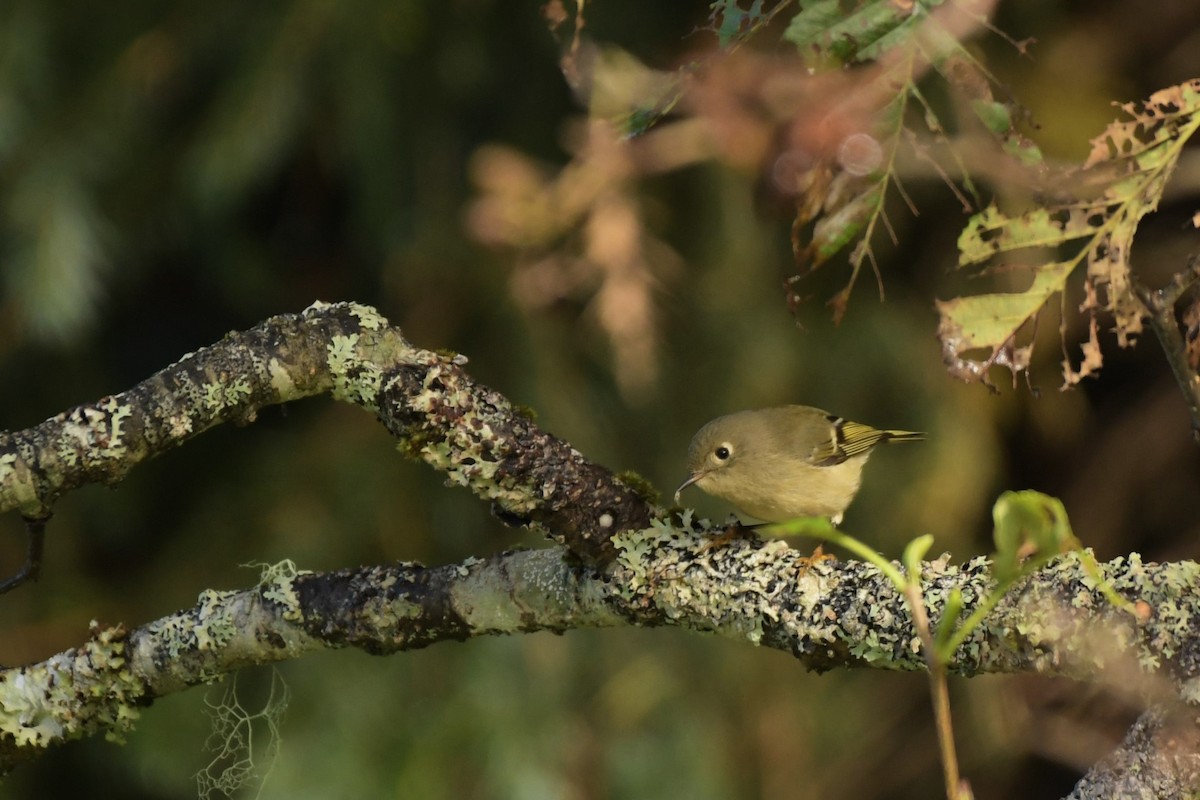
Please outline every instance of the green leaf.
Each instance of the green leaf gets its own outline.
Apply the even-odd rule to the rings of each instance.
[[[960,359],[972,351],[985,350],[995,354],[1006,348],[1015,351],[1012,342],[1019,329],[1034,317],[1050,297],[1061,291],[1067,278],[1074,267],[1075,262],[1060,262],[1033,267],[1034,279],[1024,292],[996,293],[962,297],[935,303],[941,318],[938,331],[945,353]]]
[[[725,49],[744,40],[747,35],[769,19],[763,13],[763,0],[752,0],[749,9],[743,10],[740,5],[740,0],[718,0],[710,4],[710,25],[717,35],[720,48]]]
[[[912,580],[920,576],[920,562],[932,547],[934,536],[927,534],[918,537],[909,542],[903,553],[902,560]]]
[[[945,661],[951,660],[954,652],[1000,602],[1016,580],[1038,569],[1055,556],[1068,551],[1083,549],[1071,530],[1063,504],[1058,500],[1035,491],[1005,492],[993,506],[995,552],[993,556],[993,573],[996,583],[990,592],[976,602],[974,610],[962,624],[952,629],[944,616],[938,627],[938,656]],[[1106,594],[1115,596],[1110,587]],[[947,611],[953,602],[948,598]],[[1085,552],[1085,563],[1091,555]],[[962,604],[959,597],[953,603]]]
[[[868,185],[833,213],[820,218],[814,227],[811,245],[814,254],[813,267],[819,266],[838,252],[857,237],[877,212],[885,185],[883,180]]]
[[[801,9],[792,19],[783,35],[784,40],[794,43],[803,55],[808,51],[817,54],[821,53],[823,47],[828,40],[826,33],[836,25],[843,17],[840,0],[817,0],[817,2],[806,2]]]
[[[1005,492],[993,507],[995,553],[993,559],[995,577],[1001,585],[1011,582],[1025,570],[1035,569],[1054,556],[1081,547],[1072,531],[1062,501],[1035,491]]]
[[[1017,217],[1011,217],[1005,214],[993,203],[970,219],[959,238],[958,245],[960,253],[959,267],[986,261],[999,254],[1029,247],[1052,247],[1086,234],[1088,229],[1079,230],[1079,226],[1063,219],[1061,215],[1052,215],[1048,208],[1036,208]]]
[[[1013,122],[1011,109],[1005,104],[992,100],[974,100],[971,105],[973,112],[984,124],[987,129],[993,133],[998,134],[1006,133],[1011,127]]]
[[[892,48],[911,41],[919,23],[925,20],[928,9],[940,5],[944,0],[918,0],[910,6],[887,0],[872,0],[858,3],[850,12],[845,9],[846,4],[837,0],[819,0],[804,4],[786,29],[783,38],[795,44],[810,66],[835,66],[876,59]]]

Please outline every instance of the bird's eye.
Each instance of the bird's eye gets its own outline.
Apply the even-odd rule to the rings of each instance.
[[[731,454],[729,447],[722,445],[714,450],[714,454],[718,460],[723,461],[727,460]]]

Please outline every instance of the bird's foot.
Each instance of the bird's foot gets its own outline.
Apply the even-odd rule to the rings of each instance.
[[[818,544],[810,556],[800,558],[801,566],[798,574],[798,578],[802,578],[811,568],[815,564],[825,561],[837,561],[836,556],[824,552],[822,544]]]

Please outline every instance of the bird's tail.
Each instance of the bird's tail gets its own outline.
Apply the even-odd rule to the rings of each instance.
[[[899,430],[887,430],[881,431],[884,441],[893,442],[916,441],[927,439],[927,434],[923,432],[918,432]]]

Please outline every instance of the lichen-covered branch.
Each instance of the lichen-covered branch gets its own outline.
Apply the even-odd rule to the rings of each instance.
[[[672,623],[697,630],[710,630],[793,653],[810,669],[823,670],[841,666],[868,666],[904,670],[925,669],[918,637],[902,592],[872,564],[860,562],[812,562],[784,541],[737,540],[718,547],[697,546],[690,533],[657,522],[652,528],[616,537],[619,556],[608,579],[613,592],[637,621],[650,624]],[[1092,679],[1108,667],[1130,664],[1138,671],[1168,677],[1189,700],[1200,697],[1200,563],[1144,564],[1136,554],[1096,566],[1089,556],[1070,552],[1016,586],[958,648],[946,669],[953,674],[1036,672]],[[995,586],[989,562],[981,557],[956,565],[945,556],[923,564],[922,596],[934,627],[939,626],[948,595],[957,590],[963,597],[962,620]],[[1141,611],[1137,615],[1114,607],[1104,595],[1101,580]]]
[[[203,591],[195,606],[128,631],[123,627],[93,630],[88,643],[36,664],[0,671],[0,774],[64,741],[100,734],[115,738],[131,728],[139,711],[156,699],[197,684],[210,682],[245,666],[280,661],[330,647],[352,646],[380,654],[424,647],[443,640],[462,640],[481,635],[613,625],[621,620],[604,600],[603,583],[587,578],[564,558],[565,550],[515,552],[432,569],[409,563],[344,570],[321,574],[298,572],[288,563],[267,569],[258,585],[246,591]]]
[[[383,371],[411,361],[438,360],[433,354],[415,348],[372,309],[358,304],[316,304],[300,314],[279,315],[250,330],[230,333],[218,343],[187,355],[127,391],[70,409],[26,430],[0,432],[0,511],[17,510],[31,519],[47,517],[55,500],[67,491],[89,483],[116,484],[138,463],[171,449],[220,422],[250,422],[263,407],[326,392],[373,410]]]
[[[1075,787],[1067,800],[1109,800],[1113,798],[1146,798],[1150,800],[1183,800],[1196,797],[1200,789],[1200,730],[1194,709],[1160,706],[1145,712],[1133,726],[1118,749],[1093,767]]]
[[[644,497],[617,479],[609,470],[593,463],[566,442],[543,431],[524,416],[517,414],[504,396],[475,382],[456,360],[399,366],[384,383],[378,416],[408,451],[448,474],[450,481],[470,488],[499,507],[507,518],[540,526],[546,533],[568,546],[588,564],[601,569],[615,556],[610,537],[619,531],[643,528],[650,524],[652,507]]]
[[[651,504],[606,469],[588,461],[566,442],[545,432],[516,412],[502,395],[473,381],[462,368],[467,359],[416,348],[374,310],[361,305],[317,303],[302,313],[276,316],[248,331],[228,334],[222,341],[188,355],[129,390],[62,413],[24,431],[0,432],[0,511],[15,509],[31,519],[47,517],[54,501],[66,491],[88,483],[114,484],[136,465],[220,423],[252,421],[261,407],[326,392],[377,413],[407,454],[424,460],[498,506],[506,519],[536,525],[573,549],[588,564],[602,568],[614,555],[609,540],[614,532],[649,525]]]
[[[564,548],[508,553],[437,568],[400,564],[319,574],[298,572],[289,565],[268,569],[258,586],[242,592],[203,592],[194,607],[132,630],[96,630],[87,644],[34,665],[0,671],[0,771],[63,740],[98,734],[117,735],[131,726],[140,708],[169,693],[218,678],[243,666],[293,658],[321,648],[351,646],[381,654],[484,635],[622,625],[673,625],[786,650],[811,670],[853,666],[908,670],[923,668],[905,598],[875,567],[859,562],[809,562],[783,541],[739,540],[713,548],[704,532],[660,522],[645,530],[620,534],[614,540],[617,557],[607,575],[584,567]],[[1149,610],[1140,617],[1117,610],[1106,602],[1083,558],[1071,553],[1039,572],[1008,596],[958,651],[948,669],[960,675],[1017,671],[1095,678],[1110,669],[1127,668],[1168,679],[1186,697],[1193,693],[1200,652],[1200,566],[1193,564],[1144,564],[1137,559],[1118,559],[1101,566],[1103,577],[1119,592]],[[950,591],[958,589],[970,603],[988,591],[992,579],[985,559],[952,566],[945,558],[923,565],[924,600],[935,622]]]

